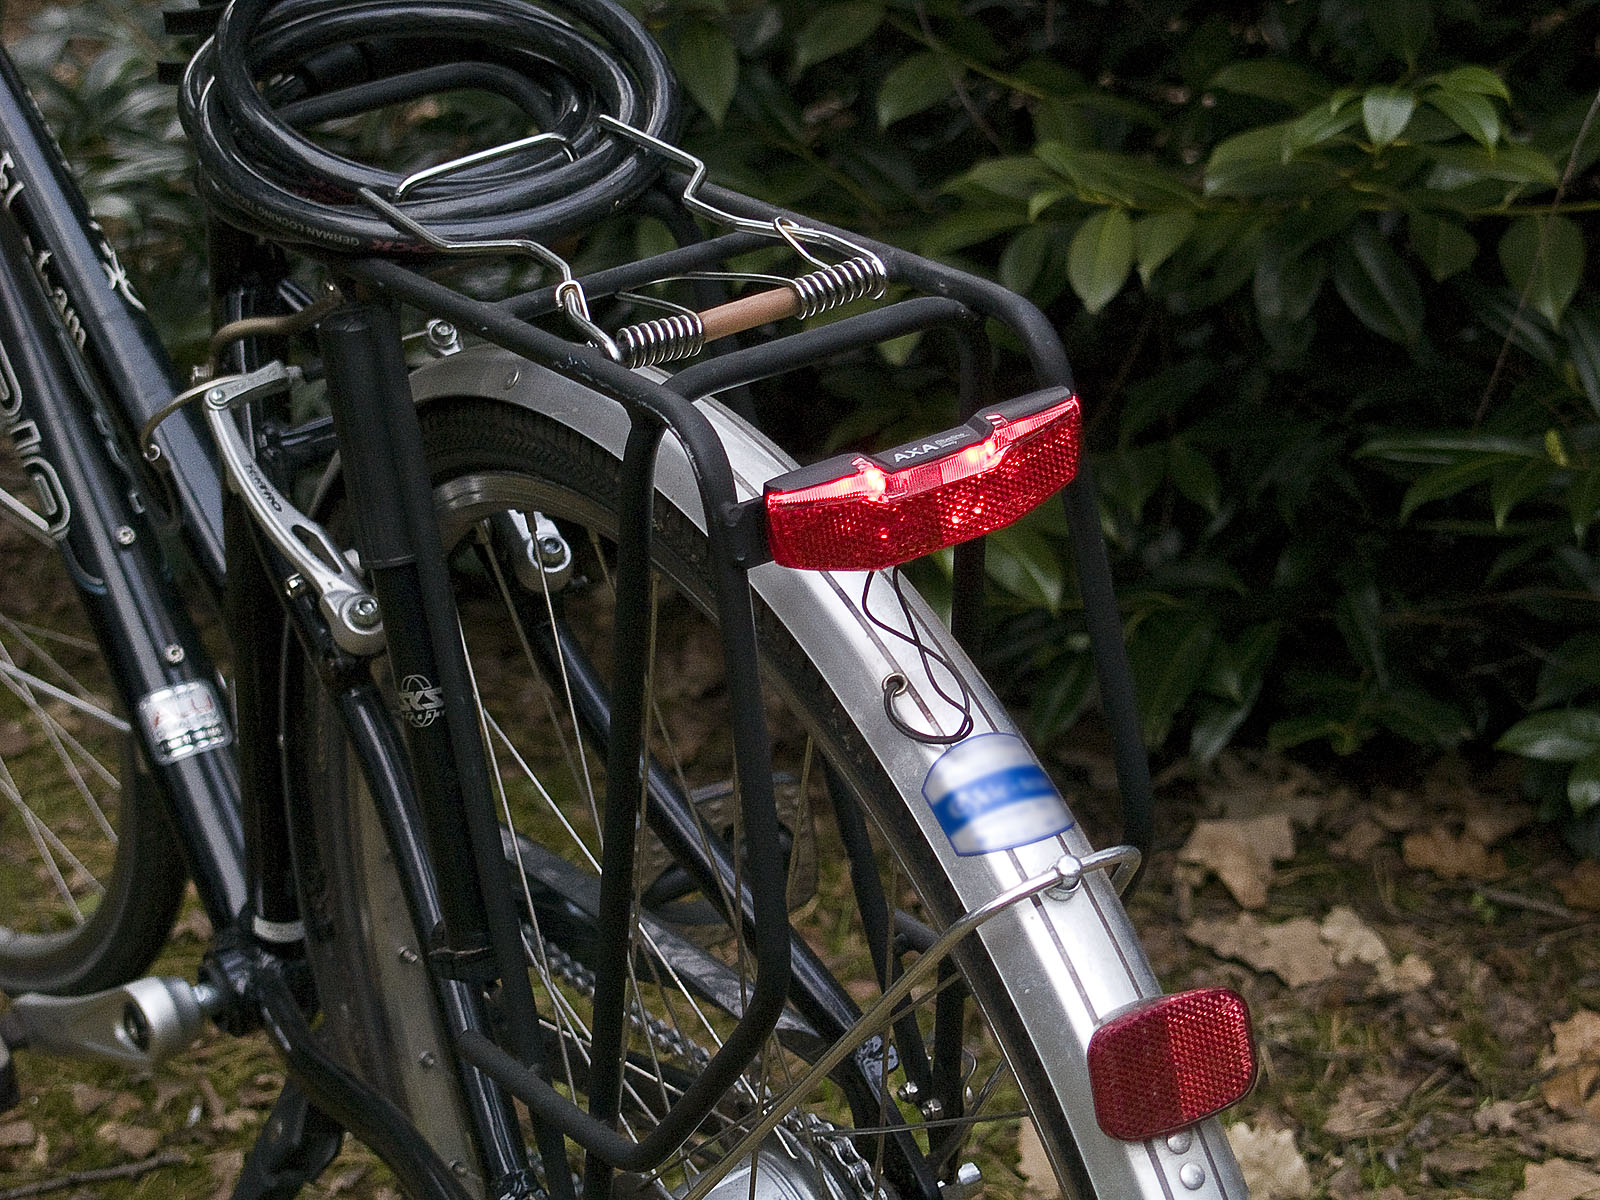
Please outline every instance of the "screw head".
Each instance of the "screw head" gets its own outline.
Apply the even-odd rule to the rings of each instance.
[[[566,544],[558,537],[546,537],[538,540],[538,547],[541,559],[545,566],[554,566],[562,562],[566,555]]]
[[[175,665],[184,661],[185,655],[184,649],[180,646],[176,644],[168,644],[163,651],[163,656],[166,662]]]
[[[362,595],[352,602],[348,610],[348,614],[351,624],[360,629],[367,630],[375,628],[380,622],[380,611],[378,601],[370,595]]]
[[[437,1064],[437,1056],[431,1051],[423,1051],[418,1057],[419,1064],[424,1068],[429,1069],[434,1068]]]
[[[285,580],[284,585],[286,595],[291,598],[297,597],[304,592],[307,586],[307,582],[304,577],[298,574],[292,574]]]
[[[123,546],[132,545],[136,540],[137,534],[131,526],[123,525],[117,528],[115,532],[115,538],[118,543]]]
[[[219,405],[223,403],[225,399],[225,392],[220,388],[211,388],[205,394],[205,399],[208,404],[215,405]]]

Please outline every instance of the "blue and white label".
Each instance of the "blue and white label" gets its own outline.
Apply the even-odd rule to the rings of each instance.
[[[1015,848],[1059,834],[1075,823],[1061,796],[1020,738],[1012,734],[990,733],[971,737],[950,748],[934,763],[923,786],[923,793],[958,855],[972,855]]]

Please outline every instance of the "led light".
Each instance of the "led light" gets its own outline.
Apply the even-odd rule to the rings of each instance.
[[[1246,1095],[1254,1081],[1256,1068],[1248,1009],[1240,995],[1226,988],[1207,988],[1161,997],[1110,1020],[1095,1032],[1088,1047],[1088,1069],[1099,1125],[1110,1136],[1127,1141],[1141,1141],[1175,1131],[1217,1113]]]
[[[765,495],[769,548],[779,564],[812,569],[867,570],[885,568],[1009,525],[1062,488],[1076,474],[1081,438],[1080,408],[1076,396],[1056,391],[1042,408],[1014,415],[999,410],[982,414],[987,436],[978,431],[977,423],[873,458],[861,455],[802,470],[769,483]],[[912,464],[894,469],[891,461],[913,457]],[[831,469],[832,478],[815,478]]]

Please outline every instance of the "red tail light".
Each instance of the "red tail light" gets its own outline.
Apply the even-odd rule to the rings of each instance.
[[[1009,525],[1062,488],[1075,474],[1082,441],[1078,398],[1060,389],[1020,398],[981,415],[968,424],[876,455],[840,456],[769,481],[765,494],[768,541],[774,560],[783,565],[813,569],[870,570],[885,568]]]
[[[1248,1009],[1240,995],[1226,988],[1207,988],[1162,997],[1110,1020],[1095,1032],[1088,1047],[1088,1068],[1099,1125],[1111,1137],[1138,1142],[1169,1133],[1215,1114],[1243,1097],[1253,1084],[1256,1068]]]

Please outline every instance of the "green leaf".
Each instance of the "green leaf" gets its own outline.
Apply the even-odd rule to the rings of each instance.
[[[1354,314],[1369,328],[1392,341],[1411,346],[1420,338],[1424,314],[1423,293],[1410,270],[1384,237],[1372,225],[1360,224],[1352,228],[1336,249],[1333,270],[1334,285]]]
[[[1492,99],[1477,93],[1434,89],[1426,95],[1427,102],[1446,116],[1465,133],[1486,148],[1492,148],[1500,137],[1501,125],[1498,111]]]
[[[1268,749],[1278,753],[1308,742],[1326,739],[1336,753],[1347,755],[1355,752],[1363,739],[1363,730],[1352,718],[1326,714],[1313,714],[1279,720],[1273,723],[1268,730]]]
[[[721,125],[737,87],[739,67],[737,50],[731,38],[720,29],[711,25],[697,22],[686,27],[679,33],[672,61],[683,87],[716,124]]]
[[[1092,658],[1086,649],[1082,652],[1062,656],[1051,665],[1051,669],[1035,690],[1030,710],[1032,731],[1037,739],[1045,740],[1053,738],[1076,722],[1094,695],[1095,677]]]
[[[1458,744],[1472,734],[1472,729],[1456,707],[1414,688],[1406,688],[1379,695],[1372,706],[1373,714],[1381,725],[1390,731],[1416,744],[1446,747]]]
[[[1509,470],[1501,470],[1492,477],[1490,489],[1490,501],[1496,530],[1503,530],[1510,512],[1519,504],[1547,488],[1556,470],[1555,465],[1547,461],[1531,460],[1520,464]]]
[[[796,56],[794,71],[797,75],[809,67],[854,47],[866,40],[882,22],[885,10],[881,4],[852,2],[828,5],[816,10],[797,35],[795,40]]]
[[[1120,209],[1107,209],[1094,214],[1085,220],[1073,236],[1068,253],[1068,278],[1089,313],[1098,313],[1121,289],[1133,265],[1134,251],[1132,223],[1127,213]]]
[[[1000,280],[1008,289],[1028,296],[1041,304],[1049,304],[1067,288],[1066,265],[1068,241],[1065,227],[1052,223],[1024,227],[1010,242],[1001,256],[999,267]]]
[[[1266,253],[1263,246],[1263,253],[1258,254],[1253,287],[1253,297],[1263,322],[1291,324],[1304,321],[1310,313],[1327,275],[1327,263],[1321,254],[1284,258],[1279,254]]]
[[[1382,86],[1369,89],[1362,101],[1362,119],[1370,141],[1380,150],[1398,140],[1409,123],[1416,107],[1416,98],[1410,92],[1392,87]]]
[[[1563,709],[1532,714],[1516,723],[1497,740],[1496,748],[1538,760],[1576,762],[1600,751],[1600,711],[1589,709]]]
[[[1521,297],[1558,329],[1562,315],[1578,289],[1583,270],[1584,239],[1576,223],[1565,216],[1523,216],[1512,221],[1498,247],[1501,264],[1508,279]]]
[[[954,213],[938,222],[920,241],[920,250],[926,255],[937,257],[992,238],[999,234],[1029,224],[1021,210],[1008,210],[1001,205],[991,204],[980,208],[967,208]]]
[[[1136,220],[1133,227],[1136,262],[1141,280],[1147,288],[1155,272],[1193,232],[1198,220],[1192,212],[1185,210],[1173,210],[1153,214]]]
[[[1230,743],[1238,729],[1254,709],[1262,687],[1258,681],[1257,687],[1247,698],[1238,702],[1228,702],[1209,697],[1200,698],[1194,705],[1195,714],[1190,736],[1190,756],[1201,765],[1209,764]]]
[[[1574,537],[1581,541],[1600,507],[1600,467],[1578,474],[1567,492],[1568,511],[1571,518]]]
[[[1139,208],[1170,208],[1192,206],[1195,200],[1192,190],[1182,178],[1167,169],[1134,156],[1079,148],[1056,142],[1045,142],[1035,147],[1033,154],[1051,170],[1071,183],[1080,198],[1087,203]]]
[[[1600,751],[1579,760],[1573,767],[1567,781],[1567,797],[1574,813],[1580,815],[1600,805]]]
[[[1425,83],[1451,92],[1475,94],[1497,98],[1509,104],[1511,100],[1511,93],[1502,80],[1487,68],[1476,65],[1465,65],[1444,73],[1429,77]]]
[[[970,185],[1001,196],[1020,201],[1026,201],[1036,193],[1050,189],[1058,182],[1048,168],[1032,156],[1009,156],[981,161],[957,179],[956,185]]]
[[[877,119],[881,127],[886,127],[899,120],[924,111],[948,97],[954,90],[954,82],[961,70],[958,64],[937,53],[923,52],[912,55],[901,62],[886,76],[880,87],[877,99]]]
[[[1208,614],[1183,611],[1155,614],[1135,627],[1128,650],[1130,670],[1139,700],[1146,741],[1153,747],[1165,741],[1172,722],[1203,677],[1216,636],[1216,620]]]
[[[1451,433],[1442,431],[1372,438],[1355,452],[1357,457],[1379,457],[1392,461],[1431,464],[1450,464],[1459,462],[1465,455],[1484,456],[1499,456],[1506,459],[1541,457],[1543,450],[1536,440],[1479,432]]]
[[[1012,525],[989,534],[984,563],[987,575],[1004,590],[1031,605],[1054,612],[1059,610],[1064,593],[1065,578],[1060,554],[1051,541],[1025,526]]]
[[[1435,282],[1442,282],[1468,267],[1478,254],[1477,241],[1461,226],[1429,213],[1413,212],[1408,219],[1409,244],[1426,266]]]
[[[1423,184],[1430,189],[1448,191],[1488,180],[1556,186],[1560,177],[1558,169],[1549,157],[1532,147],[1502,140],[1492,150],[1476,145],[1441,145],[1429,147],[1428,151],[1436,165]]]
[[[1380,689],[1388,689],[1387,657],[1382,627],[1382,607],[1376,587],[1370,579],[1356,581],[1342,593],[1334,607],[1335,623],[1352,655],[1363,670],[1373,676]]]
[[[1537,709],[1565,704],[1586,690],[1600,687],[1600,632],[1583,632],[1575,635],[1551,652],[1540,669],[1535,696],[1530,707]]]
[[[1273,621],[1247,628],[1236,641],[1218,646],[1204,684],[1205,688],[1216,696],[1235,702],[1243,702],[1259,687],[1278,642],[1280,627]]]
[[[1279,102],[1303,110],[1326,98],[1332,86],[1321,76],[1306,68],[1279,58],[1263,58],[1232,63],[1218,71],[1211,78],[1209,87]]]
[[[1169,476],[1181,494],[1214,517],[1221,509],[1221,487],[1218,475],[1208,460],[1180,437],[1168,442],[1169,462]]]
[[[1600,321],[1591,309],[1570,307],[1564,317],[1570,358],[1578,384],[1596,414],[1600,416]]]
[[[1263,196],[1312,194],[1334,184],[1338,179],[1331,165],[1318,161],[1292,159],[1294,148],[1291,136],[1295,123],[1286,123],[1250,130],[1226,139],[1214,148],[1205,168],[1204,190],[1207,195]]]
[[[1361,108],[1352,104],[1336,105],[1330,102],[1317,105],[1289,124],[1283,135],[1280,154],[1288,154],[1320,145],[1342,135],[1362,120]]]
[[[1422,504],[1455,495],[1489,479],[1500,469],[1501,461],[1493,458],[1467,460],[1429,472],[1417,480],[1408,490],[1402,500],[1399,519],[1403,523]]]

